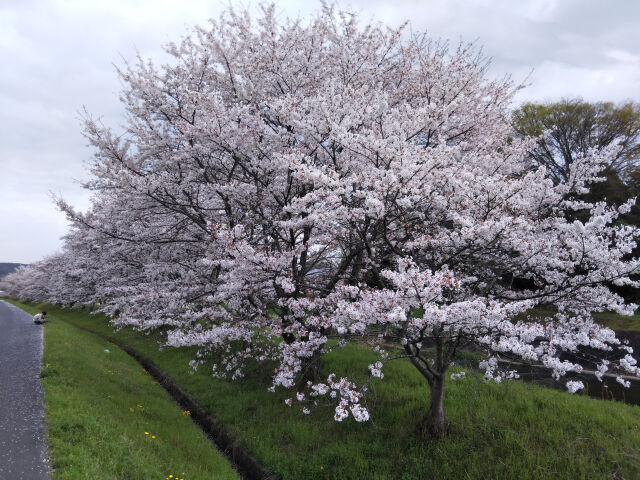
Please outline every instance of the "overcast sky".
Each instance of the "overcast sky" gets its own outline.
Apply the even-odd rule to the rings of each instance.
[[[67,225],[65,219],[53,206],[48,192],[59,194],[79,208],[88,207],[88,195],[76,182],[86,177],[83,163],[93,155],[81,133],[79,114],[83,107],[109,125],[120,126],[122,111],[117,97],[120,86],[113,69],[139,52],[142,56],[162,60],[162,45],[183,36],[193,24],[203,24],[229,3],[212,0],[0,0],[0,262],[30,263],[58,250]],[[589,101],[640,101],[640,2],[633,0],[359,0],[338,2],[343,7],[359,12],[364,20],[372,19],[395,25],[409,18],[413,30],[427,30],[431,36],[459,40],[477,40],[493,60],[490,75],[511,74],[516,82],[526,80],[531,85],[518,96],[517,101],[552,101],[565,97],[580,96]],[[282,16],[304,16],[319,7],[319,1],[277,1]]]

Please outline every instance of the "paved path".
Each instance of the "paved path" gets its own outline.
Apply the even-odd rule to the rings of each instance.
[[[31,315],[8,303],[0,300],[0,479],[29,480],[49,479],[46,457],[44,414],[41,383],[39,375],[41,366],[43,326],[34,324]]]

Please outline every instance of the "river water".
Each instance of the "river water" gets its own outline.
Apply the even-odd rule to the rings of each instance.
[[[584,374],[576,378],[584,383],[585,389],[581,392],[595,398],[607,400],[617,400],[629,404],[640,405],[640,379],[635,379],[625,378],[631,383],[630,387],[626,388],[616,381],[614,377],[604,377],[601,383],[593,374]],[[541,367],[523,366],[517,369],[522,380],[536,383],[542,386],[553,388],[566,391],[566,378],[559,381],[554,380],[551,376],[548,369]]]
[[[604,376],[602,383],[592,374],[583,374],[576,378],[584,383],[585,389],[581,392],[595,398],[621,401],[629,404],[640,405],[640,378],[624,377],[631,383],[630,387],[625,387],[616,381],[615,376]],[[549,370],[545,368],[526,365],[516,367],[523,380],[533,382],[540,385],[566,391],[566,378],[558,382],[552,378]],[[640,360],[640,332],[630,331],[616,331],[616,336],[634,349],[634,357]],[[584,365],[589,369],[595,369],[595,365]]]

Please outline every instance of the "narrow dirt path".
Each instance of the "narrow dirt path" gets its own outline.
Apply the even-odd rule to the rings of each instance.
[[[32,318],[29,314],[6,302],[0,300],[0,478],[39,480],[49,478],[46,457],[44,410],[40,376],[42,352],[43,326],[34,324]]]

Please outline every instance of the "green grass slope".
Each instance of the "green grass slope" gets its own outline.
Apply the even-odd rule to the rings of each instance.
[[[371,422],[359,424],[351,419],[335,424],[330,408],[314,410],[308,417],[283,403],[293,392],[269,393],[270,368],[258,368],[243,381],[229,382],[212,378],[207,368],[201,367],[194,375],[187,363],[195,354],[188,349],[158,349],[158,338],[139,334],[126,329],[116,333],[102,316],[89,315],[86,311],[63,310],[48,307],[54,319],[92,329],[131,346],[151,359],[217,418],[268,468],[287,479],[550,479],[640,479],[640,408],[547,389],[516,381],[499,384],[486,384],[476,376],[446,383],[445,407],[451,427],[449,433],[439,441],[422,442],[415,434],[415,422],[425,414],[429,388],[408,361],[396,361],[385,367],[385,380],[372,383],[368,403],[372,418]],[[322,370],[343,375],[362,375],[373,358],[363,347],[352,345],[326,357]]]
[[[188,417],[138,363],[114,345],[94,335],[80,330],[65,321],[66,312],[50,309],[47,316],[50,320],[45,326],[42,378],[48,431],[49,453],[54,470],[53,479],[133,479],[138,480],[175,478],[188,480],[207,479],[238,479],[237,474]],[[31,313],[35,313],[37,308],[16,304]]]
[[[631,316],[624,316],[613,313],[596,313],[594,316],[595,320],[600,324],[614,330],[631,331],[640,331],[640,315],[636,314]]]

